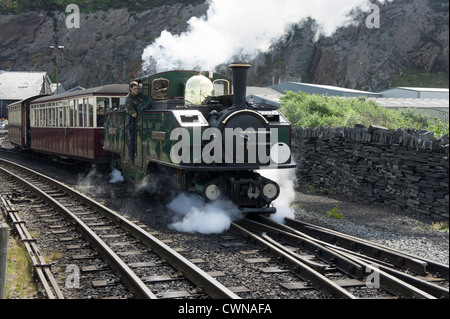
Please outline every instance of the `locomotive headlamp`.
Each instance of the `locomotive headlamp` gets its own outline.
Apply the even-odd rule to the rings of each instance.
[[[206,188],[205,186],[204,194],[207,198],[208,199],[214,201],[212,200],[217,200],[220,196],[221,195],[221,191],[218,185],[214,184],[209,184]]]
[[[247,192],[248,197],[252,199],[255,199],[259,197],[260,193],[260,189],[258,187],[251,185],[253,186],[250,186]]]
[[[200,195],[207,201],[213,201],[218,199],[221,197],[222,193],[220,186],[220,181],[214,180],[203,180],[198,182],[195,186],[195,191]]]
[[[278,197],[279,193],[279,187],[277,187],[277,185],[273,183],[269,183],[265,185],[263,189],[263,195],[267,198],[271,200],[272,200]]]
[[[281,164],[285,163],[290,159],[291,155],[291,151],[289,146],[285,143],[277,143],[272,146],[272,147],[270,151],[270,156],[272,161],[273,161],[277,164]]]

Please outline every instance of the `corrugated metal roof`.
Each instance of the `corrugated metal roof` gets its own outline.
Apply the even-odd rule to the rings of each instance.
[[[247,87],[247,99],[249,102],[260,103],[265,103],[278,107],[280,106],[279,99],[283,94],[271,88],[259,87]]]
[[[281,93],[288,91],[298,92],[301,91],[310,94],[319,94],[317,95],[327,94],[331,96],[356,97],[362,96],[369,97],[376,97],[381,95],[373,92],[350,89],[328,85],[312,84],[308,83],[292,82],[286,82],[270,87]]]
[[[411,87],[395,87],[397,88],[393,88],[382,91],[379,93],[382,93],[386,91],[395,90],[399,89],[404,90],[414,91],[421,92],[447,92],[448,94],[449,90],[450,89],[442,88],[429,88]]]
[[[30,72],[8,71],[4,71],[0,73],[0,100],[22,100],[31,96],[35,96],[41,94],[50,94],[50,84],[46,72]]]
[[[409,107],[414,108],[440,108],[448,110],[449,106],[449,100],[445,99],[432,99],[410,98],[371,98],[368,100],[372,100],[376,102],[385,107],[392,108],[405,108]]]

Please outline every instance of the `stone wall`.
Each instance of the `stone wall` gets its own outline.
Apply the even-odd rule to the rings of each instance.
[[[299,188],[310,187],[330,193],[351,195],[355,200],[361,200],[385,203],[404,210],[420,212],[441,219],[449,219],[449,196],[448,192],[449,180],[449,137],[445,136],[437,139],[431,133],[424,131],[400,130],[394,131],[378,127],[365,128],[361,127],[353,128],[316,128],[312,129],[298,128],[293,129],[293,135],[292,139],[295,159],[297,163],[297,180]]]

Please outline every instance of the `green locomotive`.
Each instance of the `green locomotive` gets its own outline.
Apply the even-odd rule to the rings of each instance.
[[[296,167],[291,158],[291,125],[275,106],[251,104],[246,101],[247,71],[251,65],[235,63],[229,66],[233,69],[233,93],[230,78],[214,72],[182,71],[171,71],[140,78],[133,80],[139,83],[140,91],[143,102],[139,108],[136,127],[135,160],[132,166],[128,153],[128,114],[123,110],[114,110],[106,115],[104,131],[104,149],[113,153],[113,165],[122,171],[123,177],[136,183],[144,179],[164,181],[157,188],[162,189],[195,191],[209,201],[224,198],[231,199],[244,213],[274,213],[275,209],[269,204],[278,197],[280,190],[277,184],[254,171],[262,169],[279,169]]]

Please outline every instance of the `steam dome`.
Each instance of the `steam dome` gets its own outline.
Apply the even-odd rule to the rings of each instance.
[[[198,106],[202,105],[206,98],[214,95],[214,89],[213,84],[208,78],[204,76],[199,74],[192,77],[186,82],[185,95],[185,99],[186,103],[191,105]]]

